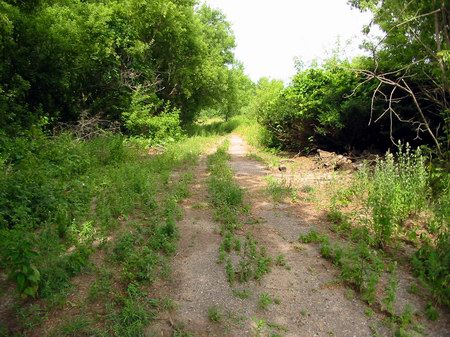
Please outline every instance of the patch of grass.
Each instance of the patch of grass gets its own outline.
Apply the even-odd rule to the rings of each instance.
[[[209,207],[208,203],[204,202],[196,202],[198,203],[194,203],[192,206],[193,209],[205,209]]]
[[[248,154],[245,156],[249,159],[260,162],[265,162],[265,159],[261,157],[261,156],[256,153],[252,153],[254,152]]]
[[[420,293],[420,290],[417,284],[415,283],[411,283],[408,287],[407,289],[408,293],[414,294],[417,295]]]
[[[289,198],[294,202],[297,198],[297,193],[295,188],[293,187],[291,182],[288,182],[284,177],[280,180],[272,176],[267,176],[266,181],[267,179],[267,187],[266,189],[268,193],[272,198],[274,202],[281,202],[288,198]]]
[[[244,243],[243,248],[240,254],[241,258],[236,268],[236,273],[237,279],[241,282],[245,282],[251,279],[259,280],[266,274],[270,272],[272,261],[270,257],[266,253],[265,247],[259,247],[256,241],[248,234]]]
[[[301,192],[309,194],[314,193],[316,189],[315,188],[315,187],[310,185],[307,185],[303,186],[300,190]]]
[[[243,191],[234,180],[232,171],[227,162],[229,158],[227,151],[228,144],[226,142],[223,146],[219,147],[215,154],[208,156],[208,167],[211,174],[208,180],[208,184],[210,196],[214,210],[215,220],[221,223],[221,234],[223,238],[219,250],[218,263],[225,262],[225,270],[228,280],[231,284],[236,280],[243,282],[253,279],[260,280],[264,275],[270,271],[271,259],[267,254],[264,247],[258,247],[257,243],[251,236],[247,235],[244,241],[234,235],[237,229],[242,229],[243,225],[239,221],[239,216],[243,216],[245,213],[243,202]],[[232,252],[239,257],[234,266],[231,257],[229,256]]]
[[[372,308],[366,308],[365,313],[366,316],[369,317],[373,317],[375,313]]]
[[[105,270],[102,270],[98,278],[94,280],[90,287],[88,295],[88,300],[90,301],[94,301],[103,298],[107,297],[110,293],[112,288],[113,274]]]
[[[77,316],[69,320],[53,330],[49,335],[54,337],[65,336],[70,337],[75,336],[98,336],[101,334],[99,330],[92,327],[93,323],[92,321],[86,317],[82,316]]]
[[[280,332],[288,332],[288,328],[283,325],[273,322],[267,322],[267,326],[272,329],[276,330]],[[271,336],[274,336],[274,333],[272,333]]]
[[[109,317],[111,334],[119,336],[138,336],[143,335],[144,330],[152,318],[156,317],[156,313],[152,306],[152,302],[147,299],[145,293],[141,292],[137,284],[132,283],[127,286],[127,291],[125,295],[119,295],[115,300],[113,305],[110,309]]]
[[[196,123],[189,124],[185,128],[189,136],[200,136],[204,137],[209,136],[220,136],[228,134],[232,132],[239,126],[241,122],[238,118],[234,118],[227,121],[225,121],[218,119],[207,118],[207,119],[200,120]]]
[[[167,297],[162,299],[159,302],[158,308],[163,311],[166,311],[171,312],[177,309],[178,305],[173,299]]]
[[[307,233],[308,234],[303,234],[299,236],[299,241],[303,242],[304,243],[324,243],[329,241],[329,238],[325,235],[321,234],[318,232],[314,230],[312,230]]]
[[[286,260],[284,255],[282,254],[280,254],[276,256],[275,261],[275,265],[283,267],[288,270],[290,270],[291,269]]]
[[[322,235],[313,230],[308,233],[300,236],[300,240],[307,243],[321,243],[320,248],[320,252],[323,257],[332,261],[341,271],[340,277],[343,281],[352,286],[361,294],[361,298],[370,304],[375,303],[376,287],[379,281],[381,273],[384,269],[384,264],[376,250],[372,248],[365,242],[361,242],[354,246],[350,245],[346,246],[342,246],[335,244],[331,244],[328,236]]]
[[[310,314],[308,310],[306,309],[302,309],[301,308],[300,313],[303,317],[310,316]]]
[[[179,324],[175,326],[173,331],[172,332],[172,337],[193,337],[195,336],[191,333],[185,330],[185,327],[182,325]]]
[[[24,307],[17,307],[16,312],[21,324],[26,329],[32,330],[43,322],[45,318],[47,313],[46,308],[40,305],[36,304],[32,304]],[[5,336],[9,336],[6,333]],[[7,322],[2,322],[3,324]]]
[[[253,318],[253,326],[254,332],[256,337],[263,336],[267,336],[274,337],[283,336],[279,333],[288,332],[288,328],[283,325],[278,323],[273,322],[269,322],[264,319],[256,318],[257,317]]]
[[[230,284],[233,284],[235,280],[235,272],[233,266],[233,265],[230,258],[228,258],[226,262],[226,266],[225,267],[227,279]]]
[[[208,319],[212,322],[218,323],[222,321],[223,319],[223,315],[220,309],[216,306],[213,306],[208,308]]]
[[[431,302],[428,302],[425,308],[425,316],[426,316],[428,320],[434,321],[438,320],[439,317],[439,313],[436,308],[435,308]]]
[[[247,289],[243,289],[241,290],[237,289],[233,289],[233,295],[243,300],[246,299],[250,298],[252,295],[251,291]]]
[[[267,310],[270,305],[273,304],[273,300],[268,293],[261,293],[258,300],[258,308],[263,310]]]
[[[349,300],[350,300],[350,301],[355,299],[355,294],[354,290],[350,288],[346,288],[344,292],[344,297]]]
[[[385,292],[385,296],[382,301],[384,309],[391,315],[395,315],[394,306],[396,298],[396,293],[398,285],[397,271],[396,267],[396,263],[395,263],[392,268],[391,272]]]

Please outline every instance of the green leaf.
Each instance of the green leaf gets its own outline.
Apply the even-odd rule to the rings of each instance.
[[[35,295],[37,291],[37,286],[32,286],[34,287],[27,287],[23,292],[24,295],[29,295],[27,296],[35,297]]]
[[[18,273],[16,277],[16,282],[18,286],[19,290],[20,291],[25,288],[25,284],[26,278],[24,274],[20,273]]]

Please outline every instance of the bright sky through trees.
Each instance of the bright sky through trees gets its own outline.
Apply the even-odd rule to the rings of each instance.
[[[236,55],[238,59],[244,63],[247,72],[254,81],[263,76],[268,76],[286,81],[295,73],[294,64],[294,57],[299,57],[303,62],[308,62],[315,58],[322,58],[326,56],[325,51],[331,51],[335,46],[338,36],[343,43],[348,40],[352,40],[352,46],[344,48],[347,55],[354,55],[358,53],[358,46],[362,38],[361,30],[364,25],[369,23],[371,19],[371,14],[361,13],[357,10],[352,10],[345,0],[205,0],[210,6],[221,9],[227,16],[228,20],[232,23],[237,42]]]

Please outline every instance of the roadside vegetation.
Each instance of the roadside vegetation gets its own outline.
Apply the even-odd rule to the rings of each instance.
[[[320,184],[305,185],[289,179],[301,174],[294,158],[286,161],[287,156],[291,158],[297,153],[265,147],[264,137],[266,130],[243,119],[236,131],[249,140],[254,147],[249,159],[263,162],[276,173],[267,177],[267,189],[274,202],[314,203],[326,216],[329,224],[319,225],[308,233],[300,235],[299,242],[304,244],[315,243],[322,257],[330,261],[340,272],[337,282],[349,287],[369,306],[368,314],[373,315],[373,311],[387,315],[386,323],[397,336],[410,336],[426,333],[425,328],[419,323],[420,319],[437,320],[449,309],[450,251],[449,195],[450,187],[449,174],[442,168],[435,169],[432,157],[425,155],[421,148],[412,149],[410,145],[398,143],[397,147],[372,161],[360,160],[357,171],[349,176],[347,172],[327,172],[333,177]],[[419,296],[425,305],[418,307],[398,300],[400,283],[403,291]],[[400,280],[407,275],[414,275],[413,281],[405,283]],[[282,165],[287,165],[288,173],[278,172]],[[312,154],[308,157],[312,159],[316,156]],[[377,329],[372,327],[375,334]]]
[[[22,304],[12,316],[21,318],[17,325],[31,330],[40,324],[49,311],[64,307],[73,288],[73,277],[81,273],[95,275],[88,301],[102,300],[109,312],[95,322],[90,322],[89,316],[80,316],[80,322],[97,325],[124,310],[139,310],[138,314],[144,316],[137,327],[129,327],[123,322],[113,320],[119,330],[113,333],[119,335],[136,335],[126,329],[143,329],[151,314],[151,304],[142,298],[141,286],[151,284],[157,277],[170,277],[170,256],[175,252],[177,235],[176,221],[182,216],[178,203],[188,195],[188,184],[192,177],[188,169],[196,164],[199,155],[214,141],[214,137],[196,137],[168,146],[162,154],[150,155],[142,146],[117,135],[106,134],[91,141],[76,141],[69,135],[35,139],[31,148],[19,148],[20,138],[15,145],[17,159],[4,167],[6,174],[1,177],[1,190],[4,196],[1,200],[2,228],[0,232],[1,268],[8,272],[10,280],[15,283],[19,296],[43,299],[35,304],[18,299]],[[180,177],[172,176],[181,168],[184,173]],[[110,296],[115,287],[118,297]],[[102,251],[109,257],[102,260]]]

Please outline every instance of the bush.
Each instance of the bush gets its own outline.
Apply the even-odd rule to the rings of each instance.
[[[371,224],[374,235],[373,239],[375,244],[381,247],[388,243],[391,239],[394,233],[402,230],[401,226],[403,222],[413,215],[417,214],[425,208],[429,194],[428,178],[424,159],[419,148],[413,152],[410,148],[408,144],[404,147],[399,143],[399,148],[396,156],[388,152],[383,160],[378,160],[375,167],[374,173],[366,183],[368,188],[368,195],[367,204],[372,211]]]
[[[165,104],[157,98],[155,94],[150,95],[140,90],[136,90],[133,95],[129,111],[122,113],[122,118],[125,126],[131,135],[138,136],[143,136],[150,139],[152,144],[161,144],[178,140],[184,135],[181,127],[180,110],[175,108],[171,108],[169,103]]]
[[[438,301],[450,307],[450,215],[450,185],[437,200],[435,207],[435,211],[434,226],[437,230],[435,241],[427,241],[415,254],[412,259],[412,263],[414,271],[427,285]]]
[[[317,146],[324,146],[342,148],[346,145],[360,145],[362,138],[367,138],[367,123],[369,119],[370,105],[370,96],[366,93],[367,87],[361,87],[358,92],[358,98],[350,97],[354,89],[360,81],[358,77],[350,68],[349,64],[342,62],[328,62],[322,67],[315,67],[300,71],[296,74],[291,83],[279,96],[263,106],[258,113],[258,120],[272,135],[272,146],[280,146],[295,149],[309,148]],[[351,131],[347,130],[351,125]]]

